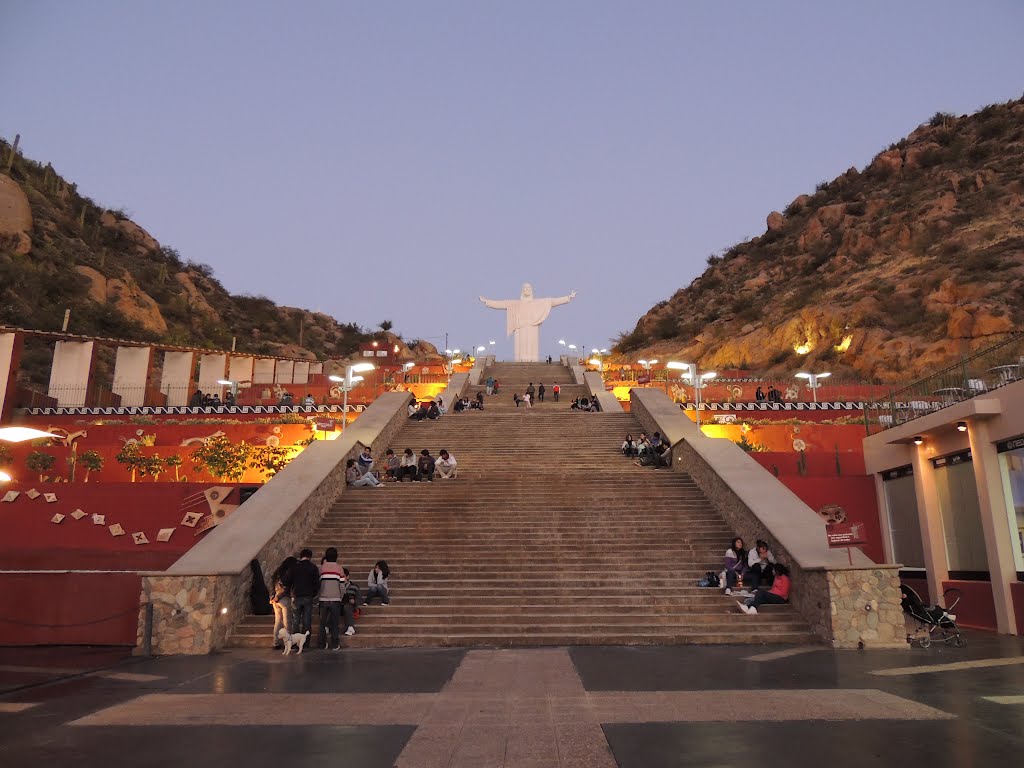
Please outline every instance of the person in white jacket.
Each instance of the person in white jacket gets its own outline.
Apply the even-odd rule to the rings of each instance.
[[[764,540],[757,540],[756,547],[751,549],[748,556],[749,588],[753,594],[761,586],[771,586],[774,579],[774,566],[776,562],[775,557]]]
[[[376,597],[380,597],[382,605],[388,605],[390,602],[388,582],[389,572],[389,568],[386,562],[382,560],[376,563],[368,575],[367,584],[367,591],[364,604],[369,604],[370,600]]]
[[[450,455],[447,451],[442,449],[439,453],[439,457],[435,463],[435,468],[440,479],[455,479],[457,462],[454,456]]]

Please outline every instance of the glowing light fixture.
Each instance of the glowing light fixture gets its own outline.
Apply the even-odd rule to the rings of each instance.
[[[26,427],[5,427],[0,429],[0,441],[15,443],[25,442],[29,440],[47,438],[52,438],[55,436],[48,432]]]
[[[957,430],[961,432],[966,432],[968,428],[966,421],[959,421],[957,424]]]
[[[700,430],[700,410],[702,398],[702,390],[712,378],[718,377],[716,371],[707,371],[702,374],[698,374],[697,364],[669,361],[665,368],[682,371],[680,379],[694,387],[695,413],[695,421],[698,431],[698,435],[702,434]]]
[[[818,380],[831,376],[831,372],[824,372],[815,374],[806,372],[800,372],[796,374],[796,378],[807,379],[808,381],[808,387],[812,390],[813,400],[817,404],[817,396],[816,392],[820,385]]]
[[[5,472],[0,471],[0,482],[10,482],[12,479],[10,475]]]
[[[355,384],[364,380],[362,376],[357,376],[353,374],[374,370],[375,366],[370,363],[359,363],[346,366],[346,371],[344,377],[333,375],[328,376],[330,381],[342,384],[341,388],[343,392],[343,410],[342,427],[341,432],[344,433],[347,422],[347,403],[348,393]]]
[[[913,439],[913,443],[918,446],[922,444],[924,440],[922,436],[914,436]]]

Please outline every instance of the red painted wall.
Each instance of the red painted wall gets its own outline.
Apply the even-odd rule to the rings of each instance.
[[[961,590],[961,600],[953,612],[957,617],[957,623],[963,626],[986,629],[995,630],[997,625],[991,582],[987,581],[947,581],[943,583],[943,589],[957,588]]]
[[[779,480],[811,508],[817,510],[827,504],[840,504],[846,512],[848,522],[863,524],[867,543],[860,547],[866,555],[876,562],[885,562],[873,477],[866,476],[817,477],[792,475],[780,475]],[[751,454],[758,458],[767,454]]]
[[[1024,583],[1017,582],[1010,585],[1010,590],[1016,618],[1017,628],[1018,634],[1024,634]]]
[[[0,592],[5,595],[3,615],[5,621],[0,622],[0,645],[13,646],[53,644],[66,645],[135,645],[141,577],[133,573],[0,573]]]
[[[0,503],[0,570],[31,569],[72,569],[161,570],[167,568],[200,540],[193,529],[180,524],[184,516],[183,503],[186,498],[203,492],[210,484],[173,483],[125,484],[110,483],[42,484],[12,484],[0,488],[0,496],[8,490],[23,491],[13,503]],[[58,502],[48,504],[42,496],[31,500],[24,492],[33,487],[42,493],[51,492],[57,494]],[[160,528],[176,528],[169,542],[156,541]],[[107,526],[118,522],[127,533],[123,536],[113,537]],[[134,544],[131,533],[144,531],[150,544]],[[105,525],[94,525],[90,516],[94,513],[106,515]],[[209,505],[203,500],[188,509],[208,513]],[[80,520],[73,519],[70,513],[79,508],[88,514]],[[55,513],[65,514],[65,519],[59,525],[49,522]],[[228,503],[238,503],[229,497]]]

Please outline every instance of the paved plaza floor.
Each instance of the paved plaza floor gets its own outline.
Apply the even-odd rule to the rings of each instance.
[[[967,649],[940,647],[902,651],[833,651],[819,647],[767,646],[599,647],[520,649],[418,649],[315,651],[286,657],[274,651],[235,651],[204,657],[132,658],[119,649],[0,649],[0,764],[7,768],[44,765],[222,768],[232,765],[426,768],[549,767],[621,768],[767,766],[843,768],[868,764],[946,766],[1019,765],[1024,751],[1024,640],[973,632]]]

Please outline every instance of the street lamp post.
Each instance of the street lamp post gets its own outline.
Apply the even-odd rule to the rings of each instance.
[[[461,349],[445,349],[445,355],[447,359],[445,367],[449,383],[453,372],[453,366],[462,362],[461,358],[456,357],[461,353]]]
[[[348,392],[357,383],[363,380],[362,376],[353,375],[360,373],[369,371],[374,369],[374,365],[370,363],[357,363],[359,364],[347,365],[345,371],[345,376],[341,377],[333,375],[328,378],[333,382],[341,383],[343,392],[343,410],[342,433],[344,433],[347,423],[347,406]]]
[[[717,372],[709,371],[699,374],[696,364],[671,361],[667,365],[668,369],[681,370],[680,379],[694,387],[695,413],[695,421],[698,431],[700,435],[700,409],[702,398],[702,390],[710,380],[717,376]]]
[[[796,378],[807,379],[808,381],[808,386],[812,392],[813,402],[817,404],[817,389],[820,387],[819,380],[831,376],[831,372],[812,373],[804,372],[800,372],[796,374]]]

